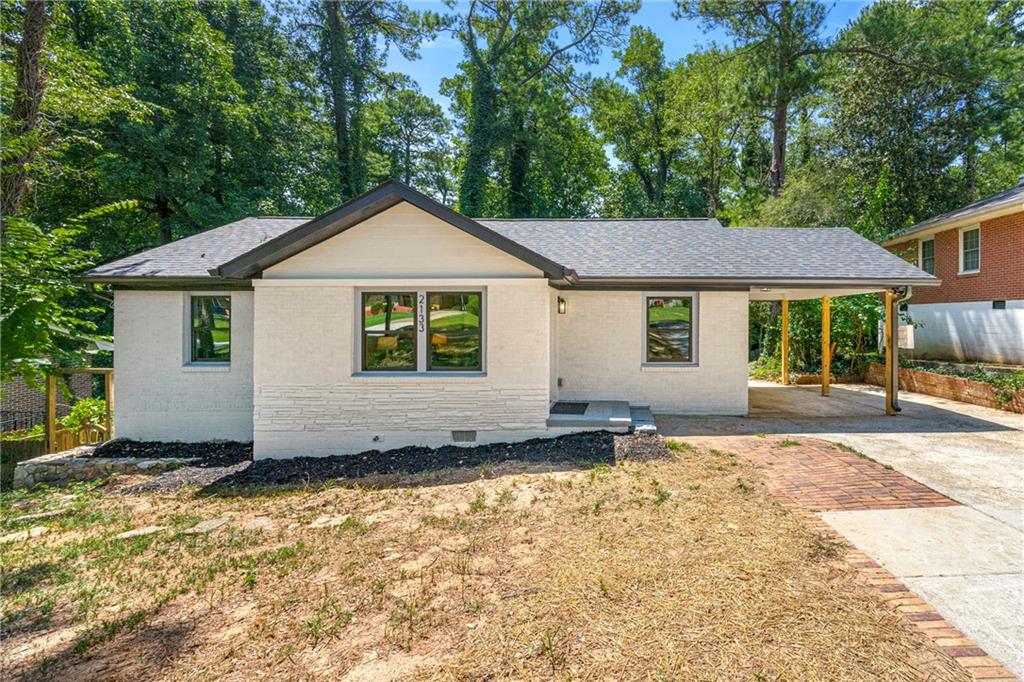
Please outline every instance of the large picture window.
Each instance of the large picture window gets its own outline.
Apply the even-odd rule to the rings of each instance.
[[[190,298],[191,324],[190,359],[192,363],[230,363],[231,309],[231,296],[197,295]]]
[[[412,371],[417,370],[416,296],[415,292],[389,293],[362,293],[362,330],[363,370]]]
[[[429,341],[428,370],[480,371],[482,367],[481,318],[481,292],[436,292],[428,294],[429,324]]]
[[[646,343],[645,358],[648,363],[693,363],[693,324],[694,302],[693,296],[670,296],[658,297],[648,296],[646,300]]]

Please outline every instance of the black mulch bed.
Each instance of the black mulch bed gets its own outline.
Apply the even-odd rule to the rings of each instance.
[[[99,445],[92,453],[93,457],[154,459],[173,458],[199,458],[198,466],[211,467],[226,466],[252,460],[253,447],[251,443],[228,441],[212,441],[192,443],[180,442],[138,441],[128,439],[118,438]]]
[[[518,443],[504,443],[467,447],[445,446],[440,448],[408,447],[385,451],[372,450],[354,455],[261,460],[224,467],[186,467],[157,476],[147,482],[124,489],[121,493],[172,491],[187,485],[205,486],[203,492],[212,494],[239,488],[273,486],[317,485],[340,479],[353,479],[382,474],[411,474],[438,470],[489,465],[501,462],[599,464],[612,464],[623,459],[646,460],[671,458],[671,454],[660,437],[654,434],[615,434],[607,432],[586,432],[545,439],[535,439]]]

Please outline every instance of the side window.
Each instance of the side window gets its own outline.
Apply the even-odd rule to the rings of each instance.
[[[229,363],[231,355],[231,296],[196,295],[190,297],[191,320],[190,361],[194,363]]]
[[[920,260],[919,267],[926,272],[935,275],[935,243],[934,239],[930,239],[921,242]]]
[[[427,295],[429,315],[429,341],[428,370],[467,371],[478,371],[482,370],[481,292],[434,292]]]
[[[980,227],[961,231],[961,237],[960,272],[965,273],[974,272],[978,272],[980,268]]]
[[[678,296],[652,297],[645,297],[646,313],[645,360],[649,363],[693,363],[693,314],[694,308],[692,296]]]

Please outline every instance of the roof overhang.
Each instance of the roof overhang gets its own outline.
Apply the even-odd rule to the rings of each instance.
[[[210,275],[230,279],[246,279],[260,276],[262,271],[323,241],[337,235],[402,202],[406,202],[463,231],[539,269],[550,279],[560,281],[572,281],[576,276],[572,270],[533,251],[397,181],[391,180],[303,224],[298,226],[223,264],[210,270]]]
[[[882,242],[882,246],[892,246],[910,241],[923,239],[944,231],[961,228],[1015,213],[1024,212],[1024,203],[1018,197],[1012,200],[967,213],[934,222],[926,221],[918,227],[890,238]]]
[[[139,289],[183,289],[187,288],[213,290],[245,290],[253,288],[249,279],[227,279],[219,277],[209,276],[176,277],[172,276],[122,276],[84,275],[74,280],[88,284],[104,284],[119,287]]]
[[[822,295],[849,295],[855,293],[863,293],[910,286],[937,286],[941,284],[941,279],[930,277],[876,279],[778,278],[642,278],[614,277],[602,278],[580,277],[577,282],[564,285],[557,283],[551,283],[558,288],[602,290],[660,290],[677,289],[736,291],[751,291],[764,289],[805,290],[815,290],[846,293],[831,293]]]

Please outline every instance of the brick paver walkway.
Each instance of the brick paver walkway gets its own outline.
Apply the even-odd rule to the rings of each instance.
[[[773,436],[724,436],[701,438],[686,438],[688,442],[735,453],[762,465],[770,491],[782,501],[798,505],[811,511],[872,510],[945,506],[953,506],[959,503],[893,470],[863,456],[826,441],[811,438],[789,439]]]

